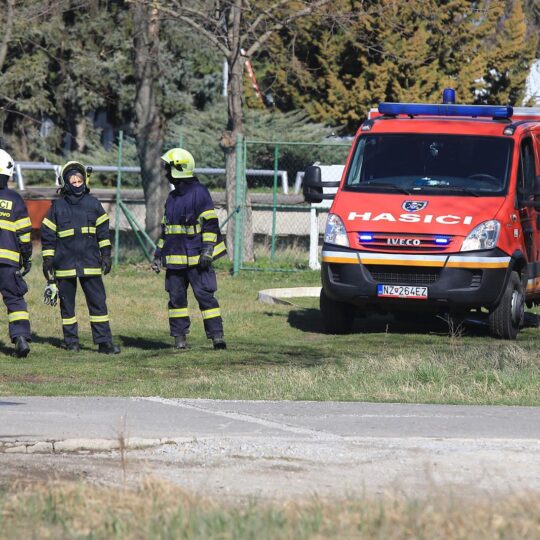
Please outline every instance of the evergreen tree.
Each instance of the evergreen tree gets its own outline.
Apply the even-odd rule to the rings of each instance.
[[[523,0],[484,0],[472,3],[468,0],[412,0],[406,3],[396,0],[365,1],[355,0],[335,0],[330,8],[342,14],[343,24],[329,28],[314,24],[301,26],[294,35],[285,28],[255,66],[260,73],[261,85],[275,94],[275,100],[284,110],[304,108],[313,120],[341,126],[344,132],[354,132],[371,107],[382,101],[440,101],[444,87],[450,86],[456,89],[459,101],[471,103],[517,102],[536,46],[536,36],[527,36]]]

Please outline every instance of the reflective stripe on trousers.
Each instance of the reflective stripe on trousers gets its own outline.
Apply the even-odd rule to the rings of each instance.
[[[0,290],[8,314],[9,334],[12,341],[18,337],[23,336],[30,340],[31,334],[29,315],[24,295],[27,291],[26,283],[15,266],[0,265]]]
[[[79,280],[85,296],[90,316],[90,321],[94,344],[111,342],[112,338],[107,310],[105,288],[101,276],[91,276],[87,277],[80,277]],[[75,301],[77,286],[77,278],[62,278],[57,280],[60,299],[60,308],[62,320],[62,326],[65,342],[68,343],[78,342],[78,328],[77,319],[75,313]]]
[[[215,273],[212,268],[202,269],[198,266],[179,270],[166,270],[165,287],[169,295],[169,320],[171,336],[184,335],[189,332],[190,322],[187,307],[187,289],[190,284],[200,308],[207,337],[211,337],[223,334],[223,326],[219,304],[214,295],[217,287]]]

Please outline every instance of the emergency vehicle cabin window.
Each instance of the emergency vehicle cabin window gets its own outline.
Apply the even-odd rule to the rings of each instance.
[[[424,192],[431,191],[438,194],[460,194],[503,195],[507,189],[512,147],[512,142],[509,138],[442,135],[434,134],[370,134],[359,138],[347,177],[345,189],[361,191],[389,191]]]
[[[520,165],[518,169],[518,185],[524,195],[532,194],[534,189],[535,175],[536,177],[535,168],[535,160],[533,147],[531,138],[527,138],[522,141],[520,151]]]

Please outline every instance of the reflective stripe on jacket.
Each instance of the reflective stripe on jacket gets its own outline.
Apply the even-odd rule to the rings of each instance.
[[[212,246],[214,260],[226,254],[226,248],[219,227],[217,215],[208,189],[194,177],[193,179],[180,181],[174,190],[170,192],[165,205],[161,235],[158,241],[155,256],[161,258],[168,269],[179,269],[197,265],[203,246]]]
[[[49,211],[41,226],[43,257],[53,257],[56,277],[80,277],[101,275],[101,265],[102,253],[110,252],[111,246],[109,231],[109,218],[99,201],[91,195],[85,194],[74,204],[66,197],[53,201]]]
[[[25,203],[21,196],[16,192],[8,188],[0,189],[0,264],[19,267],[22,252],[29,259],[32,252],[32,245],[30,236],[31,230],[31,223]]]

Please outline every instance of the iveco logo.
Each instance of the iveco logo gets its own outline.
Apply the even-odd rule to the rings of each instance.
[[[408,200],[410,201],[405,201],[402,205],[403,209],[409,212],[416,212],[424,209],[427,207],[428,201],[416,201]]]
[[[418,239],[408,238],[389,238],[387,239],[387,243],[388,245],[397,246],[420,246],[422,242]]]

